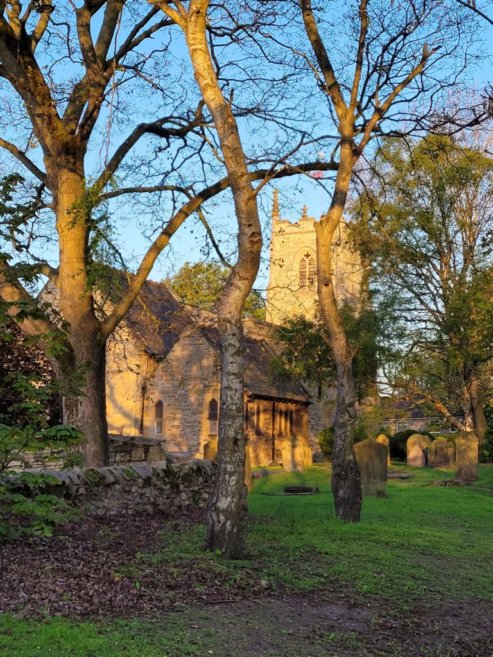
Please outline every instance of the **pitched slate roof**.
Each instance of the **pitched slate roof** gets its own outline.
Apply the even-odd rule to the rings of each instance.
[[[244,386],[247,393],[255,397],[268,398],[300,402],[306,404],[310,403],[309,395],[301,383],[295,380],[287,378],[274,380],[271,374],[269,366],[271,361],[276,355],[271,345],[265,340],[251,339],[246,334],[245,339],[246,354],[245,360]],[[201,333],[219,354],[221,349],[219,331],[214,327],[200,327]]]
[[[141,340],[149,354],[159,360],[163,360],[179,339],[185,329],[195,328],[201,332],[204,337],[219,355],[221,349],[220,338],[215,314],[183,304],[177,298],[164,283],[147,281],[125,318],[125,324],[137,338]],[[276,354],[272,346],[267,340],[258,339],[258,334],[266,332],[264,326],[254,339],[248,336],[248,323],[245,322],[246,365],[245,370],[245,389],[248,394],[258,397],[289,400],[308,404],[310,400],[307,391],[299,382],[289,379],[273,380],[269,370],[269,363]],[[120,289],[128,284],[126,275],[122,273],[119,281]]]
[[[125,319],[126,325],[143,343],[150,354],[158,359],[163,359],[178,340],[184,329],[193,323],[192,316],[170,291],[165,284],[152,281],[147,281],[129,311]]]

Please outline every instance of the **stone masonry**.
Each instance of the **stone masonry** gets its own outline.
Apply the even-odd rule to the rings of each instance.
[[[171,512],[189,508],[205,506],[213,485],[215,465],[206,461],[194,461],[183,464],[176,464],[169,461],[155,464],[134,464],[124,467],[91,468],[82,470],[77,468],[63,471],[46,470],[35,473],[49,476],[49,481],[38,487],[39,491],[59,496],[71,505],[84,509],[88,514],[100,516],[135,513],[153,514],[157,510]],[[14,490],[16,485],[16,474],[2,476],[2,481]]]
[[[278,203],[276,194],[272,216],[272,232],[270,250],[269,280],[266,305],[267,321],[280,325],[287,319],[299,315],[309,318],[314,317],[318,303],[315,278],[316,248],[315,219],[308,216],[305,207],[300,219],[295,223],[280,218]],[[339,302],[346,301],[356,306],[359,301],[363,275],[363,269],[359,255],[350,248],[347,225],[342,222],[336,233],[333,251],[333,278],[336,296]]]

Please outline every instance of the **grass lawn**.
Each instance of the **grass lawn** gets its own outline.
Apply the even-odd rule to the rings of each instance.
[[[248,543],[258,559],[265,561],[267,576],[296,588],[310,588],[332,578],[349,583],[362,595],[383,595],[404,603],[414,597],[435,591],[463,598],[471,597],[493,601],[493,569],[484,568],[493,553],[493,466],[482,466],[480,481],[472,487],[453,487],[433,486],[429,483],[439,478],[452,478],[452,473],[433,470],[414,471],[417,477],[407,480],[389,480],[387,498],[365,497],[361,524],[342,524],[335,519],[325,467],[315,466],[305,473],[284,474],[277,477],[267,477],[257,482],[254,493],[250,499],[250,510],[254,519]],[[319,496],[294,497],[280,496],[281,488],[288,483],[316,485],[322,490]],[[401,465],[400,471],[412,470]]]
[[[413,479],[388,481],[388,498],[365,498],[361,523],[347,526],[334,519],[326,466],[314,466],[303,473],[277,473],[257,480],[249,501],[250,516],[247,537],[248,558],[234,563],[200,551],[205,529],[197,524],[180,533],[164,532],[158,551],[136,555],[135,561],[127,565],[127,575],[139,579],[139,569],[159,568],[160,564],[213,574],[225,589],[225,604],[214,607],[191,605],[157,619],[80,622],[49,617],[33,620],[6,615],[0,617],[0,656],[5,657],[199,657],[243,657],[247,655],[323,657],[379,655],[449,657],[493,655],[493,644],[469,636],[467,646],[459,631],[445,639],[431,623],[427,631],[436,638],[430,646],[413,653],[406,641],[414,626],[407,624],[406,635],[402,628],[418,610],[426,620],[463,609],[472,617],[493,610],[493,466],[480,466],[480,480],[471,487],[442,487],[430,485],[433,479],[452,477],[450,472],[417,470]],[[348,610],[353,605],[361,616],[373,614],[364,627],[329,618],[329,607],[325,604],[327,618],[314,618],[315,608],[323,606],[320,600],[335,599],[342,590]],[[288,484],[318,485],[321,493],[309,496],[284,496],[281,489]],[[307,637],[299,629],[303,623],[302,610],[295,626],[284,619],[297,616],[296,606],[312,614]],[[393,632],[384,639],[381,621],[396,623]],[[247,602],[227,604],[230,596]],[[201,587],[200,578],[195,578],[189,586]],[[280,641],[272,643],[273,633]]]

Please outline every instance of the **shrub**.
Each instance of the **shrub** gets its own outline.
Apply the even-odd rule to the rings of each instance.
[[[55,526],[65,520],[69,513],[69,508],[65,501],[55,495],[44,492],[47,487],[59,483],[56,479],[47,475],[24,472],[17,475],[3,476],[0,480],[0,541],[2,540],[34,535],[51,536]]]
[[[421,435],[427,436],[431,439],[435,439],[433,435],[426,431],[411,429],[407,429],[393,434],[390,438],[390,452],[391,458],[403,461],[406,461],[407,455],[406,446],[408,438],[412,435],[417,433]]]
[[[37,535],[50,536],[55,525],[65,520],[68,514],[68,507],[63,500],[47,492],[50,487],[58,483],[56,479],[46,475],[28,472],[5,474],[14,461],[22,460],[22,453],[28,450],[38,450],[49,446],[66,447],[80,441],[81,435],[79,431],[67,425],[61,425],[36,432],[32,427],[11,427],[0,424],[0,539],[17,538],[26,535]]]
[[[479,458],[480,462],[485,463],[489,463],[493,462],[493,407],[489,407],[485,409],[485,415],[487,422],[488,429],[485,435],[483,440],[480,444],[479,449]]]

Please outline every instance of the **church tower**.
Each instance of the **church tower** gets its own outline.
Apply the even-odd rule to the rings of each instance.
[[[316,273],[316,245],[315,218],[308,216],[307,207],[303,208],[301,216],[296,223],[280,218],[279,193],[275,189],[273,202],[269,270],[269,279],[266,302],[266,320],[275,324],[281,324],[288,319],[301,315],[309,319],[314,317],[318,305]],[[357,306],[359,300],[363,275],[363,269],[359,255],[350,248],[347,225],[342,222],[337,230],[333,247],[333,280],[338,303],[347,302]]]

